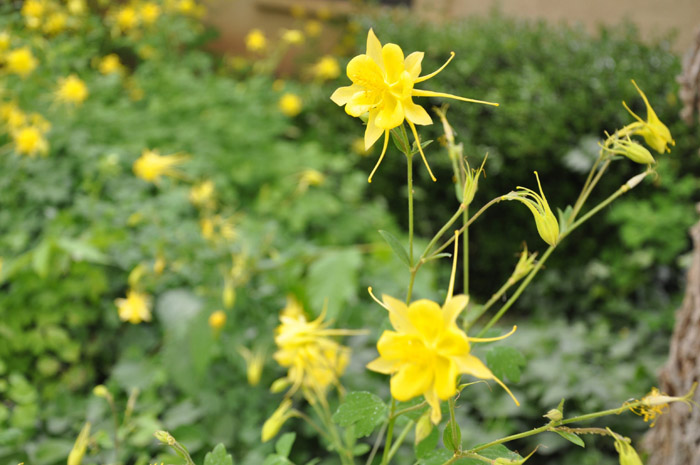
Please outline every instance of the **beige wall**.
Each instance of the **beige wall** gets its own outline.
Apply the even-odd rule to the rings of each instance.
[[[680,52],[687,50],[694,42],[696,32],[700,26],[700,0],[497,0],[414,0],[414,8],[417,14],[434,19],[455,17],[487,13],[496,5],[505,13],[527,19],[544,19],[555,22],[582,23],[593,32],[598,23],[617,24],[626,18],[638,25],[644,37],[650,39],[660,36],[674,28],[678,31],[677,41],[674,48]],[[340,12],[349,11],[350,0],[211,0],[209,10],[208,21],[221,31],[221,38],[214,46],[218,49],[232,51],[242,51],[244,35],[253,27],[258,27],[271,34],[280,28],[298,26],[300,22],[289,15],[292,5],[303,4],[307,11],[322,9],[327,6]]]

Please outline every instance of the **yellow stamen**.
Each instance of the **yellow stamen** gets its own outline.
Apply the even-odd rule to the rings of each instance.
[[[506,338],[513,334],[517,329],[517,325],[514,325],[511,331],[508,333],[504,335],[496,337],[488,338],[482,338],[468,337],[469,342],[492,342],[501,340]]]
[[[450,51],[450,56],[446,62],[437,70],[427,75],[419,77],[413,82],[418,83],[428,80],[429,79],[430,79],[438,74],[451,62],[455,55],[454,51]]]
[[[378,161],[368,177],[368,182],[370,183],[372,182],[372,178],[382,161],[385,155],[388,145],[389,137],[389,130],[385,130],[385,138],[382,151]]]

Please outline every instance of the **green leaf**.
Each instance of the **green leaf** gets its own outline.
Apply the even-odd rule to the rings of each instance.
[[[560,234],[565,233],[569,228],[569,220],[573,211],[572,205],[568,205],[563,211],[559,208],[557,208],[558,216],[558,221],[560,230]]]
[[[554,431],[558,434],[565,439],[583,448],[585,448],[585,444],[583,440],[577,435],[573,433],[569,432],[561,431]]]
[[[392,140],[397,149],[403,153],[407,153],[409,148],[407,139],[404,137],[404,133],[398,129],[395,128],[390,131]]]
[[[345,397],[344,401],[338,408],[332,418],[335,423],[344,427],[354,426],[356,438],[367,436],[384,420],[387,412],[387,407],[379,397],[369,392],[351,392]]]
[[[448,257],[452,257],[452,254],[450,253],[437,253],[439,254],[432,255],[423,260],[426,262],[427,262],[441,258]]]
[[[361,444],[356,444],[353,449],[352,452],[354,456],[360,456],[364,454],[370,450],[370,448],[369,444],[363,443],[359,443]]]
[[[275,449],[278,455],[288,457],[296,437],[296,434],[293,432],[289,432],[282,435],[277,441],[275,445]]]
[[[56,245],[65,252],[70,255],[72,260],[77,261],[86,261],[99,264],[105,264],[109,263],[109,258],[99,250],[85,241],[67,238],[61,238],[57,240]]]
[[[511,381],[516,383],[520,381],[521,369],[526,365],[526,360],[520,351],[514,348],[506,346],[498,346],[491,349],[486,355],[486,363],[496,377],[503,379],[506,377]]]
[[[420,442],[414,446],[414,451],[417,459],[423,458],[429,453],[433,451],[437,445],[439,437],[439,432],[437,427],[433,427],[429,435]]]
[[[389,244],[393,251],[396,255],[406,266],[410,267],[410,261],[409,256],[406,250],[399,240],[393,235],[387,231],[383,230],[377,231],[381,234],[385,241]]]
[[[429,453],[423,458],[419,461],[419,465],[441,465],[453,457],[453,452],[449,450],[445,449],[438,449],[440,450],[435,450]],[[479,464],[483,465],[483,462]]]
[[[457,437],[453,438],[452,423],[453,422],[449,421],[446,426],[443,432],[443,441],[446,447],[451,450],[456,451],[461,448],[461,430],[459,424],[455,423],[456,436]]]
[[[224,445],[220,443],[210,452],[207,453],[204,460],[204,465],[233,465],[233,459],[231,455],[227,453],[226,449]]]
[[[51,252],[53,248],[53,242],[47,239],[43,239],[33,251],[32,258],[32,265],[34,270],[41,278],[45,278],[48,275],[50,266]]]
[[[266,457],[262,465],[293,465],[293,463],[286,457],[275,454],[273,454]]]
[[[358,276],[360,267],[362,263],[362,254],[354,248],[346,248],[348,249],[329,251],[325,253],[309,267],[307,287],[310,296],[310,305],[319,313],[327,302],[327,315],[329,319],[335,318],[348,301],[354,296],[358,287]]]

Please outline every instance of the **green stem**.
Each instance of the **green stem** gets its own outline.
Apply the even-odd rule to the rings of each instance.
[[[562,237],[564,237],[570,233],[584,222],[604,208],[620,196],[629,191],[630,187],[624,184],[614,193],[602,202],[595,207],[589,211],[579,219],[573,223]]]
[[[333,421],[325,403],[320,400],[318,396],[317,397],[315,402],[310,401],[309,403],[322,421],[325,428],[329,433],[330,441],[341,459],[341,463],[350,465],[354,464],[352,453],[345,448],[339,433]],[[318,407],[320,403],[321,408]]]
[[[387,426],[388,422],[385,422],[379,432],[373,446],[369,456],[366,462],[366,465],[371,465],[378,450],[380,444],[384,436]]]
[[[393,418],[397,418],[402,415],[410,412],[413,411],[421,409],[427,404],[427,401],[424,401],[418,404],[398,411],[394,413]]]
[[[396,417],[394,415],[396,408],[396,400],[392,397],[390,409],[389,420],[387,428],[386,439],[384,450],[382,458],[380,465],[387,465],[390,459],[389,454],[393,437],[393,433],[394,425]]]
[[[408,433],[414,425],[416,423],[412,420],[407,423],[407,424],[404,428],[400,433],[396,441],[390,449],[388,457],[388,461],[390,461],[396,453],[403,442]]]
[[[515,283],[509,278],[501,287],[496,293],[492,295],[488,301],[482,306],[477,308],[473,313],[467,315],[464,326],[464,331],[467,332],[476,321],[485,313],[486,313],[491,306],[502,297],[502,295]]]
[[[573,209],[571,216],[568,218],[571,223],[582,207],[585,201],[584,194],[589,188],[592,179],[596,170],[602,159],[602,152],[597,159],[589,172],[586,180],[580,194],[575,203]]]
[[[549,247],[542,257],[537,263],[533,269],[521,283],[514,294],[510,298],[481,330],[476,337],[480,337],[498,321],[519,297],[545,263],[547,259],[557,246],[555,245]]]
[[[462,294],[469,295],[469,230],[467,225],[469,217],[468,212],[468,206],[464,210],[462,220],[463,218],[463,229],[464,231],[462,236],[463,246],[462,250],[463,266],[463,287]]]
[[[457,427],[455,415],[455,396],[449,398],[448,405],[449,403],[450,421],[451,429],[453,446],[457,447],[456,448],[455,453],[461,453],[461,438],[459,443],[456,443],[457,439]]]

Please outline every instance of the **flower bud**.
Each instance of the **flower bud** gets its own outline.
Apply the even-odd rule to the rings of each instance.
[[[167,431],[159,430],[154,433],[154,436],[161,442],[168,445],[174,445],[176,442],[175,438],[168,432]]]
[[[465,162],[466,166],[465,180],[462,200],[464,205],[467,206],[472,202],[476,192],[478,189],[478,183],[479,179],[484,167],[488,154],[486,154],[483,160],[481,165],[478,170],[470,169],[469,163]]]
[[[629,438],[624,438],[614,433],[609,428],[605,428],[615,440],[615,448],[618,452],[620,465],[643,465],[641,460],[633,447],[631,446]]]
[[[107,398],[112,396],[104,385],[96,385],[93,390],[93,394],[97,396],[98,397]]]
[[[286,378],[280,378],[274,381],[271,386],[270,388],[270,392],[273,393],[277,393],[281,392],[286,389],[290,384],[290,383],[289,379],[285,377]]]
[[[607,149],[610,152],[622,155],[639,164],[650,164],[655,163],[655,160],[649,151],[640,144],[628,138],[624,139],[615,140],[612,147]]]
[[[226,322],[226,315],[223,311],[219,310],[212,313],[209,318],[208,322],[210,326],[214,331],[218,333],[222,329]]]
[[[262,442],[266,442],[274,437],[279,431],[283,425],[292,415],[290,409],[292,405],[292,401],[289,399],[284,399],[275,412],[265,422],[262,429],[261,436]]]
[[[535,259],[537,255],[537,251],[531,254],[528,251],[526,243],[520,256],[510,280],[513,284],[528,275],[535,265]]]
[[[83,427],[80,432],[72,449],[69,454],[67,461],[67,465],[80,465],[82,461],[84,455],[88,444],[90,431],[90,424],[88,421]]]
[[[416,424],[415,431],[415,444],[418,444],[430,435],[431,431],[432,433],[433,426],[430,420],[430,410],[427,410],[419,419]]]
[[[225,282],[222,294],[222,300],[225,308],[230,310],[234,306],[236,298],[236,291],[234,286],[232,280],[227,279]]]
[[[561,410],[557,409],[550,409],[543,417],[547,418],[552,421],[559,421],[563,418],[563,414]]]

